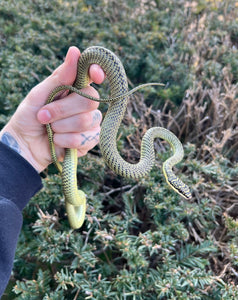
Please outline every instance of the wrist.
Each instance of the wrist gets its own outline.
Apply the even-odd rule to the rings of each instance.
[[[43,171],[46,168],[37,162],[37,161],[32,154],[26,142],[23,142],[21,138],[16,134],[14,130],[5,126],[1,132],[0,133],[0,141],[9,147],[23,157],[27,162],[31,164],[34,169],[39,173]]]

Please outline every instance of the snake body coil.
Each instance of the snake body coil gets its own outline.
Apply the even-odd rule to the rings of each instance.
[[[77,75],[75,82],[73,86],[61,86],[52,91],[46,103],[50,103],[59,92],[63,90],[68,90],[83,95],[90,99],[101,102],[109,102],[108,110],[101,127],[100,140],[100,149],[103,157],[107,165],[116,173],[127,178],[139,178],[146,175],[150,171],[154,164],[155,156],[153,143],[155,138],[161,138],[167,141],[171,146],[173,151],[173,155],[163,163],[163,172],[167,182],[176,192],[186,198],[190,198],[191,194],[189,188],[173,173],[172,168],[175,164],[182,160],[184,154],[182,145],[175,135],[167,129],[159,127],[154,127],[148,130],[143,137],[141,145],[141,155],[138,164],[131,164],[125,161],[118,152],[116,143],[117,133],[127,106],[128,96],[141,87],[148,85],[161,85],[156,83],[151,83],[140,86],[128,92],[127,77],[123,66],[117,56],[107,49],[100,47],[90,47],[83,52],[78,62]],[[77,166],[77,149],[66,149],[65,159],[62,166],[58,163],[53,142],[53,133],[48,123],[47,128],[51,150],[52,160],[62,174],[63,188],[66,204],[66,208],[70,224],[72,228],[80,228],[84,220],[86,207],[86,198],[83,192],[77,190],[77,180],[76,176]],[[85,88],[89,83],[88,71],[91,64],[97,64],[101,66],[105,73],[109,82],[111,93],[110,99],[97,99],[81,92],[80,89]]]

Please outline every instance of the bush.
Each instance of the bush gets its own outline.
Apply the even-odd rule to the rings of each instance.
[[[168,188],[162,175],[160,165],[169,155],[167,145],[159,141],[155,145],[158,150],[156,165],[148,176],[140,181],[123,179],[106,168],[97,148],[79,161],[78,180],[80,186],[88,196],[87,217],[82,229],[73,232],[69,227],[64,208],[60,177],[50,167],[42,191],[34,197],[24,211],[24,223],[18,245],[12,277],[3,299],[198,299],[238,299],[237,286],[237,225],[238,135],[237,67],[238,63],[237,39],[238,31],[237,4],[235,0],[223,1],[186,1],[182,0],[128,1],[116,0],[40,1],[2,0],[0,8],[0,66],[1,70],[0,93],[0,122],[2,127],[29,90],[61,63],[69,46],[75,44],[82,50],[92,45],[101,45],[111,49],[120,57],[126,69],[131,86],[158,80],[166,84],[166,89],[151,88],[132,97],[121,129],[118,146],[123,156],[132,163],[138,159],[141,138],[146,129],[153,126],[163,126],[173,131],[183,142],[185,150],[185,158],[174,171],[193,189],[192,201],[182,199]],[[106,86],[100,90],[101,95],[108,95]]]

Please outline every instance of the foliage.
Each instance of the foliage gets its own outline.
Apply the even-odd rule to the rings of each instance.
[[[24,211],[24,222],[18,245],[12,277],[3,299],[116,299],[120,300],[155,299],[238,299],[238,248],[237,243],[238,221],[237,193],[238,171],[237,159],[238,149],[238,128],[237,124],[238,108],[237,85],[238,71],[238,7],[235,0],[220,1],[202,0],[190,1],[180,0],[128,1],[118,0],[30,1],[2,0],[0,4],[0,125],[5,124],[29,90],[61,63],[70,45],[76,45],[82,50],[91,45],[102,45],[114,51],[122,60],[131,86],[146,82],[159,81],[167,84],[164,89],[151,88],[132,97],[120,133],[119,149],[127,161],[134,162],[139,158],[139,148],[142,135],[151,126],[162,126],[171,130],[184,142],[185,158],[174,171],[192,188],[193,197],[190,201],[184,200],[169,189],[161,173],[161,164],[169,155],[169,148],[160,140],[154,145],[158,151],[156,165],[147,177],[139,181],[122,179],[106,168],[97,148],[79,161],[78,182],[88,197],[87,216],[83,229],[71,231],[65,213],[60,177],[50,168],[44,181],[44,189],[34,197]],[[108,91],[106,86],[99,90],[102,95],[107,95]]]

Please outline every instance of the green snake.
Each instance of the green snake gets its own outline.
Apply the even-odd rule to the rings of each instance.
[[[76,79],[73,86],[63,85],[56,88],[52,91],[47,100],[47,103],[52,102],[57,94],[66,90],[77,93],[92,100],[100,102],[108,102],[109,106],[101,126],[100,139],[100,148],[103,158],[108,166],[116,173],[124,177],[137,179],[148,174],[154,164],[155,156],[153,143],[155,138],[161,138],[167,141],[170,145],[174,154],[163,163],[163,173],[168,184],[179,194],[188,199],[192,197],[189,189],[173,172],[172,167],[176,164],[181,161],[184,155],[182,144],[174,134],[165,128],[159,127],[154,127],[149,129],[142,138],[140,159],[138,163],[134,164],[129,163],[124,160],[119,153],[117,147],[117,133],[126,109],[127,108],[128,96],[140,88],[150,85],[162,85],[158,83],[150,83],[141,85],[128,92],[128,87],[126,74],[123,65],[117,56],[109,50],[102,47],[95,46],[86,49],[82,54],[78,62]],[[77,149],[65,149],[65,157],[62,166],[57,159],[53,139],[53,132],[49,123],[46,125],[51,153],[52,160],[62,176],[62,183],[67,213],[70,225],[74,229],[80,228],[84,222],[86,210],[86,196],[83,191],[77,189]],[[109,82],[111,93],[110,99],[98,99],[81,92],[80,89],[84,88],[89,85],[89,68],[91,64],[97,64],[101,66],[104,71]]]

